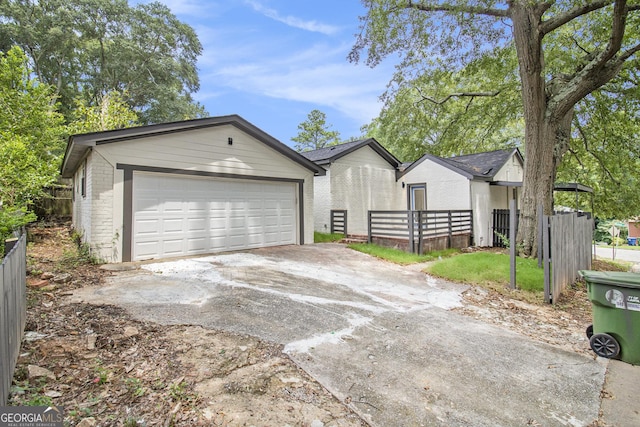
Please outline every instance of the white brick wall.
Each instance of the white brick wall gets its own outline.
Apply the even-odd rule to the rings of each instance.
[[[398,209],[399,198],[395,176],[395,168],[383,159],[370,147],[366,146],[335,161],[331,167],[331,209],[347,209],[348,234],[363,235],[368,234],[368,210],[383,210]]]
[[[90,179],[89,168],[91,154],[87,159],[87,175],[85,178],[86,182],[85,186],[86,190],[84,197],[82,194],[82,175],[84,162],[80,163],[80,168],[76,171],[74,181],[74,192],[73,215],[73,226],[76,231],[82,235],[83,241],[90,241],[91,237],[91,222],[90,209],[91,205],[90,200],[91,191],[88,183]]]
[[[92,154],[91,168],[91,176],[90,185],[92,197],[92,209],[93,213],[91,230],[92,242],[92,249],[97,257],[106,261],[115,261],[114,256],[114,241],[115,233],[113,225],[113,199],[114,167],[110,164],[98,153],[94,151]]]
[[[104,158],[93,150],[86,158],[86,189],[85,196],[82,196],[82,166],[76,171],[74,186],[73,221],[74,229],[81,234],[84,242],[91,242],[91,249],[93,254],[102,260],[109,261],[114,261],[113,235],[114,236],[112,213],[113,209],[113,168]]]
[[[330,232],[330,211],[332,208],[331,200],[332,200],[330,188],[331,176],[331,168],[329,167],[325,176],[318,176],[314,178],[314,230],[325,233]]]

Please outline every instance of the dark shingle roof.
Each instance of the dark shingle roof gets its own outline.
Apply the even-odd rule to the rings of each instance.
[[[442,159],[446,162],[452,165],[468,172],[475,176],[479,176],[492,178],[513,154],[513,150],[497,150],[495,151],[472,154]]]
[[[373,138],[358,140],[322,148],[315,150],[299,153],[303,156],[312,161],[320,165],[329,164],[338,159],[352,152],[365,146],[368,146],[378,153],[379,155],[395,168],[399,167],[400,163],[396,158],[383,147]]]
[[[429,159],[461,174],[470,179],[480,179],[489,180],[493,178],[497,172],[501,169],[515,152],[522,161],[522,157],[518,149],[501,150],[444,158],[430,154],[426,154],[408,167],[402,172],[405,174],[426,159]]]

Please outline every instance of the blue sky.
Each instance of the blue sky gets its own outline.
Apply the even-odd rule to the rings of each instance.
[[[298,134],[297,126],[306,119],[311,110],[317,109],[325,113],[331,129],[339,131],[342,139],[360,135],[360,127],[378,115],[381,105],[378,98],[383,92],[393,72],[393,66],[387,63],[372,69],[363,64],[354,65],[346,60],[359,28],[359,17],[366,12],[359,0],[161,0],[182,21],[187,23],[195,29],[203,46],[203,53],[198,62],[201,89],[194,97],[204,105],[211,116],[238,114],[285,144],[292,146],[291,138]]]

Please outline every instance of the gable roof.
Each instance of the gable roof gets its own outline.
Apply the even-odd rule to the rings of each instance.
[[[300,153],[302,156],[320,165],[330,164],[338,159],[363,147],[367,146],[371,148],[393,167],[398,169],[401,163],[389,152],[373,138],[369,138],[326,147],[319,149]]]
[[[77,169],[89,150],[97,145],[124,141],[172,133],[225,125],[232,125],[307,169],[313,171],[315,175],[325,175],[325,170],[238,115],[228,115],[215,117],[134,127],[108,131],[79,134],[70,136],[68,142],[61,168],[61,174],[63,178],[70,178]]]
[[[518,148],[507,150],[498,150],[492,151],[446,158],[439,157],[431,154],[426,154],[405,169],[400,175],[404,175],[424,161],[428,159],[460,174],[471,180],[492,180],[497,173],[514,154],[515,154],[522,164],[523,158]]]

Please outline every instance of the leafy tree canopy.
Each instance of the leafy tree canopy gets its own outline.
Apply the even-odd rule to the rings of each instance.
[[[66,130],[63,117],[56,111],[55,94],[51,87],[30,78],[30,71],[27,67],[26,57],[17,46],[5,54],[0,53],[0,136],[0,203],[4,206],[25,207],[42,194],[42,188],[54,182],[58,174],[58,166],[64,151],[64,137]]]
[[[136,112],[143,124],[189,119],[206,115],[204,108],[193,100],[192,94],[199,89],[196,61],[203,49],[194,30],[176,18],[166,6],[158,2],[129,6],[126,0],[6,0],[0,3],[0,50],[6,51],[13,45],[18,45],[26,52],[32,68],[39,80],[56,88],[65,116],[70,117],[76,99],[82,99],[89,105],[98,105],[106,94],[116,91],[126,95],[126,101]]]
[[[517,62],[512,49],[498,49],[489,57],[480,58],[458,72],[445,69],[428,70],[405,85],[384,94],[385,104],[379,116],[366,129],[367,135],[380,141],[398,158],[404,161],[414,161],[427,152],[444,157],[521,146],[524,141],[524,126],[519,91],[520,86],[517,75]],[[468,95],[474,93],[478,96],[460,96],[463,92]]]
[[[0,242],[4,240],[13,230],[34,220],[36,215],[28,211],[31,203],[38,198],[43,196],[45,187],[54,183],[58,175],[58,167],[64,148],[64,137],[66,130],[63,116],[56,112],[54,89],[31,78],[24,53],[19,48],[15,47],[5,53],[0,53],[0,132],[0,219]]]
[[[637,85],[637,54],[640,50],[640,5],[633,1],[619,0],[596,0],[589,2],[574,0],[529,1],[523,0],[411,1],[401,0],[362,0],[368,12],[362,19],[362,30],[350,55],[350,60],[359,61],[362,50],[366,50],[366,63],[374,66],[391,53],[400,53],[401,60],[387,93],[412,98],[419,92],[419,102],[426,100],[439,106],[438,99],[495,97],[507,88],[501,88],[501,79],[508,83],[515,72],[513,67],[503,68],[508,74],[498,73],[499,65],[486,66],[496,52],[512,50],[517,61],[521,113],[524,125],[525,172],[518,242],[525,255],[535,255],[537,246],[535,229],[538,206],[542,205],[546,214],[553,209],[553,187],[566,153],[576,152],[572,121],[585,125],[591,121],[581,101],[598,97],[595,92],[622,76],[626,76],[627,90]],[[442,142],[447,140],[442,129],[426,131],[427,137]],[[482,63],[487,76],[472,71],[473,80],[464,79],[468,69]],[[455,125],[456,107],[450,107],[443,115],[454,120],[440,125]],[[456,95],[433,96],[433,92],[442,87]],[[433,80],[439,73],[445,77],[439,83]],[[385,113],[393,113],[394,107],[388,105]],[[465,89],[459,90],[457,85],[462,82]],[[438,144],[439,150],[447,146]],[[463,108],[473,108],[470,103]]]
[[[73,111],[73,121],[69,126],[69,134],[75,134],[104,131],[129,127],[136,126],[138,118],[134,111],[131,110],[125,100],[126,96],[114,91],[104,96],[98,105],[94,106],[89,106],[85,100],[78,100]]]
[[[308,115],[306,120],[298,125],[299,134],[291,139],[297,143],[295,149],[300,152],[309,151],[326,147],[327,146],[339,144],[339,132],[330,130],[331,126],[326,123],[326,114],[314,108]]]

